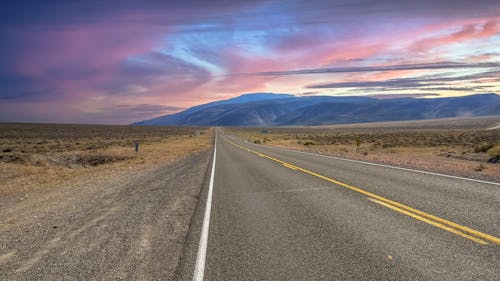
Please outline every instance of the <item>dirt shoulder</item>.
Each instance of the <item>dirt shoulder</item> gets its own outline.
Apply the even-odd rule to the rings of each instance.
[[[7,185],[2,185],[3,191],[0,200],[0,280],[55,280],[59,279],[72,280],[110,279],[141,280],[174,280],[175,275],[184,242],[206,173],[210,157],[212,136],[210,132],[197,137],[186,135],[173,137],[163,141],[143,144],[137,157],[132,153],[131,158],[95,166],[62,167],[56,165],[34,166],[29,165],[15,166],[17,170],[22,169],[24,174],[12,176]],[[96,155],[130,155],[129,148],[117,146],[98,149],[92,152]],[[14,168],[8,166],[16,163],[2,163],[5,169],[11,172]],[[61,154],[78,153],[74,151]]]
[[[256,129],[230,129],[227,133],[232,133],[244,138],[251,142],[309,152],[396,166],[496,182],[500,182],[500,163],[489,163],[490,156],[487,151],[500,145],[500,130],[421,130],[409,129],[385,130],[381,129],[369,130],[343,130],[300,128],[272,128],[264,131]]]

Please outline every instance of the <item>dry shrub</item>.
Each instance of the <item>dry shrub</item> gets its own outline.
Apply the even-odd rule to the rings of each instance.
[[[314,145],[316,144],[314,141],[306,140],[304,143],[305,146]]]
[[[474,148],[474,152],[479,153],[484,153],[488,151],[492,148],[494,147],[494,145],[490,143],[483,143],[479,145],[478,145]]]
[[[487,150],[487,152],[490,156],[495,157],[500,157],[500,146],[495,146]]]
[[[103,164],[107,164],[111,163],[125,160],[133,158],[134,157],[128,156],[104,155],[101,155],[97,154],[98,155],[85,155],[81,157],[76,162],[85,166],[97,166]]]

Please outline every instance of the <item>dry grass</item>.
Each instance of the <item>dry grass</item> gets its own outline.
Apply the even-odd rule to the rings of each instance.
[[[0,124],[0,195],[12,192],[26,192],[36,189],[50,188],[63,181],[94,177],[127,169],[133,170],[151,168],[190,154],[210,148],[211,132],[205,128],[151,127],[65,125],[4,124]],[[140,150],[137,155],[134,150],[134,141],[140,141]],[[195,129],[201,131],[200,136],[194,136]]]
[[[496,129],[500,128],[500,116],[496,115],[496,116],[466,117],[443,118],[426,120],[404,121],[376,122],[351,124],[326,125],[318,126],[313,126],[316,128],[343,129],[350,130],[355,130],[366,129],[366,130],[375,129],[392,130],[423,129]]]
[[[260,129],[230,129],[228,133],[236,134],[252,142],[257,143],[343,157],[348,158],[437,172],[500,182],[500,163],[487,163],[491,157],[487,152],[494,147],[500,145],[500,129],[490,129],[410,129],[378,127],[365,128],[359,126],[351,128],[344,126],[340,129],[322,127],[318,128],[272,128],[263,133]]]

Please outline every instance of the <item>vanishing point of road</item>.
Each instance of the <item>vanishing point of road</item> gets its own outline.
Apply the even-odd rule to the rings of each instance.
[[[500,184],[478,181],[310,154],[248,143],[236,136],[226,135],[218,128],[210,180],[204,187],[202,200],[195,213],[179,273],[180,280],[500,280]]]

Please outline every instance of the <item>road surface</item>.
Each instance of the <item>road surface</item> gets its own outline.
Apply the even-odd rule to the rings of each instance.
[[[500,279],[500,185],[390,168],[289,151],[247,143],[235,136],[225,135],[219,128],[218,133],[212,185],[205,184],[202,200],[195,213],[179,272],[179,280],[492,280]]]

